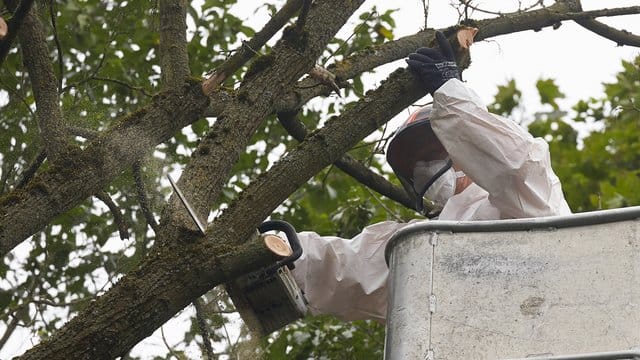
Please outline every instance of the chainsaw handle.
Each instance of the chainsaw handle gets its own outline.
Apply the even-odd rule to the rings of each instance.
[[[293,251],[293,254],[280,260],[266,270],[276,270],[281,267],[286,265],[290,269],[295,269],[294,261],[298,259],[302,254],[303,251],[295,230],[292,225],[285,221],[279,220],[269,220],[262,223],[258,228],[259,233],[264,233],[268,231],[275,230],[284,232]]]

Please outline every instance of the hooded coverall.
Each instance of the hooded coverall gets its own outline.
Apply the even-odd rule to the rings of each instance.
[[[542,138],[536,138],[511,120],[488,112],[477,95],[458,79],[450,79],[435,92],[431,127],[449,154],[452,161],[464,171],[474,182],[446,202],[439,216],[439,220],[491,220],[566,215],[571,213],[562,192],[560,181],[551,168],[550,157],[547,143]],[[386,220],[369,226],[351,240],[330,236],[321,236],[313,232],[302,232],[298,234],[304,253],[295,263],[294,278],[305,294],[310,312],[314,314],[330,314],[344,320],[371,319],[383,322],[386,314],[388,269],[385,260],[384,253],[387,242],[394,233],[409,224]]]

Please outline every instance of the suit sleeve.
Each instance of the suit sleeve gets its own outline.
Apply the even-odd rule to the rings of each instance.
[[[311,314],[331,314],[343,320],[373,319],[383,323],[386,316],[388,270],[384,253],[387,242],[394,233],[409,224],[390,221],[386,221],[368,226],[352,240],[329,236],[321,236],[313,232],[302,232],[298,234],[303,250],[303,255],[296,261],[293,273],[294,278],[306,297]]]
[[[450,155],[454,163],[460,166],[473,181],[489,193],[489,200],[501,213],[501,218],[523,218],[571,214],[570,210],[563,195],[560,182],[552,168],[548,146],[543,139],[534,137],[513,121],[488,112],[477,95],[463,83],[456,79],[451,79],[434,93],[434,111],[431,123],[434,131]]]

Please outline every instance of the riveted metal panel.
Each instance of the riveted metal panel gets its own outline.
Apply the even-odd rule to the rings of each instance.
[[[622,350],[630,349],[640,345],[640,234],[640,208],[628,208],[562,217],[501,222],[460,223],[431,221],[395,235],[388,249],[391,287],[385,355],[388,359],[489,359],[513,358],[544,354],[552,355]],[[412,265],[430,251],[432,256],[429,266],[416,267]],[[410,278],[430,279],[424,284],[409,282]],[[398,317],[399,308],[412,316]],[[435,236],[439,239],[435,247],[431,239]]]

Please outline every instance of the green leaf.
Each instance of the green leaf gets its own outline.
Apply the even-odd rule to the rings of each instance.
[[[536,82],[536,86],[538,90],[542,104],[547,104],[551,105],[554,109],[558,111],[559,107],[556,101],[558,99],[566,96],[561,92],[553,79],[547,79],[545,80],[541,79]]]

